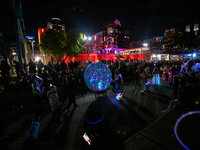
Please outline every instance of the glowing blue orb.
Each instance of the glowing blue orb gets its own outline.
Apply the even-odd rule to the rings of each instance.
[[[101,91],[102,91],[106,90],[109,86],[112,80],[112,75],[110,69],[104,64],[100,62],[95,62],[97,63],[93,63],[88,66],[85,70],[84,75],[84,80],[86,84],[89,89],[96,92]]]

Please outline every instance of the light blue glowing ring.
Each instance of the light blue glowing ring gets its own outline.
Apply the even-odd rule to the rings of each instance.
[[[95,122],[91,122],[87,120],[88,123],[92,124],[96,124],[102,121],[104,117],[104,115],[101,116],[103,117],[99,120]]]
[[[177,120],[174,127],[174,133],[178,141],[186,150],[190,150],[180,139],[178,136],[177,131],[178,124],[179,124],[182,119],[189,115],[195,114],[199,114],[200,112],[200,111],[192,111],[184,114],[178,119]]]

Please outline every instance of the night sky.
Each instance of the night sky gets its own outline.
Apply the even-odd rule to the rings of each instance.
[[[130,31],[130,42],[134,41],[147,39],[156,36],[162,36],[165,29],[169,29],[174,27],[184,29],[186,25],[190,25],[193,27],[194,23],[200,23],[200,4],[199,0],[21,0],[22,8],[25,24],[26,31],[26,35],[37,36],[38,28],[46,28],[47,22],[51,20],[51,18],[60,18],[65,25],[66,29],[67,30],[75,28],[84,33],[88,36],[93,35],[101,31],[104,23],[117,19],[121,22],[122,27]]]

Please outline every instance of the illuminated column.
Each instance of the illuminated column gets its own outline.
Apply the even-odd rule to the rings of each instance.
[[[195,37],[197,35],[197,31],[199,31],[199,24],[197,23],[195,24],[194,25]]]
[[[190,25],[187,25],[185,31],[186,32],[190,32]]]

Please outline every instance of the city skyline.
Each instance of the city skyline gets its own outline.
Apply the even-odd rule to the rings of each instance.
[[[26,31],[26,35],[29,35],[37,37],[37,32],[38,28],[46,28],[47,22],[51,20],[51,18],[57,17],[61,19],[67,30],[74,28],[77,28],[80,32],[84,33],[89,36],[91,36],[101,31],[105,23],[109,21],[114,21],[116,18],[120,21],[123,28],[130,31],[130,42],[135,41],[147,39],[156,36],[162,36],[165,29],[178,28],[184,30],[186,25],[190,25],[191,29],[195,23],[199,23],[200,17],[198,13],[198,6],[199,2],[197,0],[187,1],[175,0],[177,1],[168,1],[162,2],[158,0],[146,1],[147,0],[135,1],[127,1],[115,0],[107,1],[77,0],[67,1],[59,0],[55,2],[51,1],[42,0],[38,0],[32,1],[29,0],[25,1],[21,1],[22,5],[22,9],[24,18]]]

